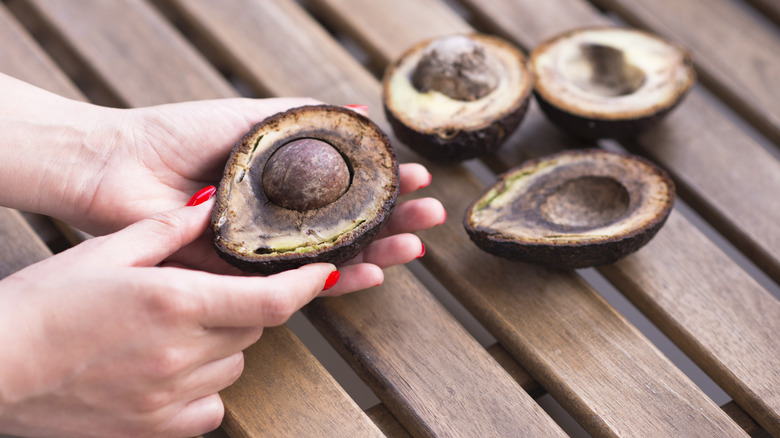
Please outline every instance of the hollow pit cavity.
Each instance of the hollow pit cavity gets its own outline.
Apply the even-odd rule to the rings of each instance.
[[[622,184],[612,178],[595,176],[585,176],[567,181],[554,189],[541,205],[540,212],[545,219],[552,223],[567,227],[586,228],[594,228],[607,225],[622,217],[627,211],[630,199],[628,191]]]

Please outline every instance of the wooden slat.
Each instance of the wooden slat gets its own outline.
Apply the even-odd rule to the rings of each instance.
[[[780,303],[720,251],[690,224],[677,215],[673,215],[663,232],[647,247],[634,256],[600,270],[679,345],[760,423],[775,434],[780,428],[780,399],[775,388],[780,387],[780,320]],[[777,225],[778,196],[780,168],[769,170],[768,166],[777,167],[777,160],[763,154],[762,150],[694,93],[669,119],[663,127],[643,138],[643,151],[654,151],[650,156],[665,159],[664,164],[687,165],[679,175],[680,180],[692,176],[704,182],[695,186],[698,191],[727,193],[733,204],[721,203],[720,209],[730,211],[739,208],[741,196],[757,206],[749,215],[742,213],[744,226]],[[515,33],[500,21],[513,19],[513,28],[524,29],[522,20],[535,6],[536,2],[519,0],[511,2],[505,1],[471,1],[472,6],[480,9],[485,18],[495,18],[493,23],[527,46],[534,46],[547,35],[561,31],[558,25],[560,19],[591,21],[600,19],[597,11],[568,6],[582,2],[554,1],[556,13],[546,16],[536,13],[532,21],[537,29],[545,29],[536,35]],[[780,230],[768,229],[763,239],[778,243]],[[518,163],[519,158],[507,153],[502,155],[505,168]],[[751,189],[764,185],[773,188],[753,194]],[[742,168],[741,160],[756,164],[756,168]],[[700,142],[700,131],[715,131]],[[758,171],[765,178],[754,178]],[[713,184],[714,188],[705,187],[705,183]]]
[[[407,283],[396,281],[392,290],[368,291],[335,299],[316,300],[304,309],[305,313],[343,355],[352,359],[359,373],[394,415],[414,436],[534,436],[539,434],[565,436],[525,392],[517,392],[513,379],[494,361],[484,361],[488,354],[455,320],[437,311],[439,305],[431,295],[421,293],[421,287],[408,278]],[[395,268],[387,274],[396,277]]]
[[[124,69],[117,69],[104,62],[95,66],[95,72],[122,100],[130,105],[157,103],[161,101],[149,101],[150,95],[165,100],[163,90],[173,81],[181,81],[182,76],[198,75],[202,68],[189,69],[185,66],[178,66],[175,78],[165,69],[158,68],[157,61],[162,54],[159,44],[149,45],[152,40],[148,34],[159,35],[170,31],[158,16],[149,12],[139,12],[135,9],[145,10],[145,6],[136,2],[110,3],[95,1],[87,8],[73,8],[73,4],[48,8],[49,3],[35,3],[44,20],[65,36],[80,58],[89,60],[99,57],[111,58],[120,55],[109,47],[93,41],[111,33],[116,41],[113,47],[125,48],[130,46],[138,58],[134,64],[134,72],[125,76]],[[557,426],[484,350],[476,350],[482,352],[461,359],[468,362],[471,367],[462,367],[474,375],[491,376],[495,379],[484,380],[482,389],[495,394],[496,400],[503,399],[513,403],[513,410],[504,409],[504,418],[495,424],[483,425],[489,431],[493,428],[518,427],[533,434],[555,435],[562,433]],[[423,300],[427,293],[411,276],[406,268],[396,268],[380,290],[405,289],[413,298],[402,304],[413,306],[416,301]],[[225,398],[233,413],[241,411],[241,417],[267,418],[285,409],[277,410],[263,404],[245,404],[234,398]],[[449,419],[455,420],[455,405],[450,408],[451,415],[439,418],[427,411],[419,413],[420,429],[433,430],[449,427]],[[335,415],[330,402],[315,388],[302,388],[309,391],[308,395],[319,408],[308,414],[313,417]],[[452,343],[454,351],[475,341],[466,335],[457,336],[447,333],[411,330],[418,336],[428,336],[432,333],[438,333],[442,344]],[[273,374],[274,366],[285,366],[296,370],[306,367],[276,362],[247,364],[248,371],[259,369]],[[443,308],[425,304],[432,321],[453,321]],[[182,99],[194,99],[214,91],[198,88],[179,95]],[[119,20],[130,21],[126,25],[134,30],[132,33],[116,32],[112,23]],[[136,82],[141,81],[150,89],[142,99],[132,94],[141,84]],[[298,426],[304,428],[321,423],[314,418],[309,422],[298,422]],[[396,306],[402,303],[391,292],[384,293]],[[296,435],[318,435],[320,431],[300,430]],[[67,29],[89,27],[89,31],[72,32]],[[473,406],[458,404],[461,409],[478,408],[472,401]],[[280,14],[274,17],[278,20],[286,20],[288,15]],[[348,436],[352,426],[345,426],[344,436]],[[155,52],[154,56],[142,56],[147,50]],[[377,301],[378,313],[386,303]],[[264,13],[269,13],[269,7],[264,7]],[[89,9],[89,12],[81,13],[81,9]],[[308,353],[300,357],[310,358]],[[347,415],[347,424],[352,419]],[[270,69],[267,62],[264,69]],[[428,382],[420,381],[419,386]],[[462,411],[456,411],[459,417]]]
[[[742,0],[754,6],[758,10],[776,23],[780,24],[780,4],[775,0]]]
[[[593,432],[611,434],[646,431],[675,434],[693,428],[704,434],[741,434],[740,430],[640,335],[577,277],[568,273],[552,272],[498,260],[473,249],[457,218],[423,235],[429,252],[423,260],[438,276],[486,324],[527,368]],[[307,50],[294,44],[296,40],[322,38],[314,24],[282,28],[259,10],[256,16],[249,7],[241,10],[252,27],[239,27],[237,19],[219,17],[226,6],[209,8],[207,1],[194,6],[191,2],[181,2],[190,20],[196,20],[202,32],[206,27],[212,34],[233,33],[221,46],[229,55],[237,71],[245,71],[258,57],[248,45],[233,46],[233,42],[243,38],[267,49],[273,42],[264,32],[286,41],[285,50],[294,52]],[[315,53],[305,57],[287,59],[284,67],[300,71],[308,70],[312,76],[323,72],[331,78],[334,63],[343,70],[344,82],[353,85],[347,98],[380,109],[378,83],[365,90],[359,67],[345,61],[336,49],[325,50],[325,40],[320,42],[320,57]],[[435,183],[425,191],[442,200],[453,215],[460,216],[468,201],[482,189],[457,166],[445,168],[431,165]],[[369,23],[371,28],[380,28],[383,20],[404,8],[401,3],[372,3],[373,17],[357,15],[361,2],[333,2],[345,12],[338,15]],[[344,95],[320,89],[311,89],[305,81],[298,90],[328,100],[345,101]],[[253,78],[267,89],[275,89],[273,78]],[[417,12],[427,17],[426,9],[431,3],[418,3]],[[354,331],[343,337],[362,340],[360,332]],[[427,28],[403,29],[403,33],[426,32]],[[419,158],[400,148],[399,154],[405,158]],[[278,87],[289,89],[289,80]]]
[[[29,265],[44,259],[52,254],[17,210],[0,207],[0,279],[4,278],[9,275]]]
[[[658,0],[650,2],[638,0],[593,0],[599,6],[617,12],[630,23],[649,29],[689,47],[694,55],[694,61],[705,83],[741,112],[745,113],[750,121],[780,145],[780,90],[777,86],[777,79],[780,75],[780,38],[771,23],[757,20],[744,6],[731,0],[710,0],[704,5],[698,0]]]
[[[231,437],[283,437],[302,436],[302,431],[316,431],[316,436],[327,437],[377,437],[384,436],[364,412],[354,409],[350,398],[317,361],[311,360],[308,351],[288,328],[283,326],[265,330],[259,342],[244,351],[246,363],[287,364],[271,368],[255,366],[246,368],[239,380],[221,393],[223,399],[232,401],[227,403],[223,427]],[[328,400],[332,403],[324,410],[321,400]],[[261,409],[255,408],[258,404],[265,407]],[[318,394],[317,398],[310,397],[314,393]]]
[[[80,0],[69,2],[36,2],[33,6],[46,26],[63,36],[81,59],[95,60],[95,72],[126,106],[135,106],[165,103],[172,100],[186,100],[217,97],[231,97],[237,95],[221,77],[191,46],[185,44],[176,31],[151,7],[139,1],[112,2],[92,1],[87,5]],[[318,385],[302,386],[294,400],[288,397],[282,382],[266,381],[270,386],[240,387],[230,389],[223,397],[230,421],[231,431],[239,436],[250,436],[262,423],[239,421],[245,418],[274,419],[279,436],[322,436],[325,425],[329,436],[350,436],[380,433],[373,423],[320,366],[314,357],[284,329],[276,329],[258,348],[286,352],[284,356],[257,355],[253,349],[247,353],[244,372],[250,379],[262,375],[286,375],[289,380],[298,372],[298,381],[316,381]],[[244,403],[247,399],[256,400],[258,394],[277,394],[272,403]],[[126,56],[133,53],[132,65],[115,65],[109,60]],[[306,421],[301,421],[301,406],[306,406]],[[170,60],[169,67],[161,67],[161,60]],[[110,39],[113,43],[106,45],[105,39]],[[158,38],[167,43],[161,45]]]

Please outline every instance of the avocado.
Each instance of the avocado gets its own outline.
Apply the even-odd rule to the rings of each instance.
[[[383,100],[385,113],[397,138],[425,157],[438,162],[456,162],[476,157],[497,150],[518,126],[524,117],[530,98],[533,83],[526,58],[521,51],[511,44],[497,37],[479,34],[445,36],[420,42],[409,49],[386,68],[383,78]]]
[[[255,125],[234,148],[227,162],[217,193],[211,220],[214,246],[221,257],[242,270],[266,275],[316,262],[341,263],[355,256],[375,238],[392,213],[399,191],[398,165],[394,151],[386,135],[369,119],[351,110],[331,105],[317,105],[294,108],[267,118]]]
[[[612,263],[642,247],[659,231],[670,213],[675,199],[675,187],[667,173],[646,159],[632,155],[596,149],[566,151],[526,162],[499,176],[498,181],[475,200],[465,212],[464,226],[470,238],[482,250],[501,257],[561,269],[574,269]]]
[[[691,56],[685,49],[656,35],[636,29],[609,27],[589,27],[570,31],[553,37],[537,46],[530,55],[531,69],[535,77],[534,95],[542,110],[551,122],[575,136],[587,139],[611,138],[620,139],[630,138],[657,123],[681,102],[695,82],[695,73]]]

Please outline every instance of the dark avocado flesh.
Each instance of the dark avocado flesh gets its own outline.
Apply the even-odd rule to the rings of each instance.
[[[506,258],[563,269],[573,269],[612,263],[644,246],[659,230],[670,213],[675,199],[674,184],[665,172],[643,158],[595,149],[563,152],[527,162],[501,175],[497,183],[484,192],[466,211],[464,226],[471,239],[483,250]]]
[[[624,138],[634,136],[666,115],[683,99],[695,81],[695,74],[689,54],[682,48],[655,35],[634,29],[598,27],[573,30],[554,37],[538,46],[531,54],[531,68],[535,76],[534,93],[543,111],[555,124],[575,135],[587,138]]]
[[[453,35],[424,41],[412,47],[387,68],[383,80],[383,98],[386,114],[398,138],[410,147],[431,160],[442,162],[458,161],[476,157],[497,150],[522,121],[529,101],[533,83],[525,57],[519,49],[504,40],[492,36],[473,34],[469,35]]]
[[[322,105],[295,108],[272,116],[255,125],[233,149],[217,192],[211,223],[214,245],[221,257],[244,271],[269,274],[315,262],[341,263],[353,257],[374,239],[392,212],[398,193],[398,166],[393,149],[384,133],[372,121],[353,111],[335,106]]]

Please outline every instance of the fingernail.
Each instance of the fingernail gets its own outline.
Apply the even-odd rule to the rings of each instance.
[[[201,204],[213,197],[217,190],[215,186],[207,186],[194,194],[186,204],[186,206],[196,206]]]
[[[431,184],[432,180],[432,174],[429,173],[427,182],[420,186],[418,189],[421,189],[427,187]]]
[[[369,114],[367,105],[353,104],[347,104],[349,105],[344,105],[344,108],[347,108],[355,111],[365,115],[367,116]]]
[[[425,255],[426,251],[426,249],[424,243],[421,242],[421,246],[422,248],[421,252],[417,257],[418,259],[421,258]]]
[[[338,281],[340,277],[340,272],[338,271],[332,271],[327,278],[323,288],[323,291],[332,288]]]

